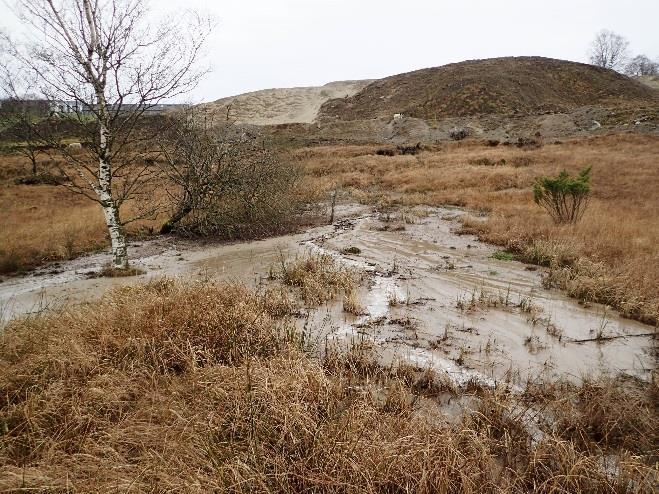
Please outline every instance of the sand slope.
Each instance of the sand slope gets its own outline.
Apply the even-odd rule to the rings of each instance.
[[[267,89],[224,98],[201,106],[224,118],[229,108],[229,119],[238,123],[245,123],[257,125],[269,125],[289,123],[310,123],[314,121],[323,103],[331,99],[351,97],[373,81],[367,80],[357,81],[337,81],[318,87],[310,87]]]

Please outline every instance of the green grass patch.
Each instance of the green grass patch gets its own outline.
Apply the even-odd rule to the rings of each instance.
[[[498,250],[493,253],[491,257],[498,260],[505,261],[513,261],[517,259],[515,254],[512,253],[508,251],[502,250]]]

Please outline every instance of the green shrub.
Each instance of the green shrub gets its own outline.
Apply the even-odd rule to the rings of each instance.
[[[577,177],[573,178],[564,170],[556,177],[541,177],[535,184],[533,189],[535,202],[546,209],[550,214],[556,223],[577,223],[583,215],[588,204],[590,192],[591,166],[581,171]]]

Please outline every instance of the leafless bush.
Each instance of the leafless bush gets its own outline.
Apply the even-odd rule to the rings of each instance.
[[[469,134],[468,130],[463,128],[454,128],[456,129],[452,129],[449,133],[449,137],[453,140],[457,141],[465,139]]]
[[[262,136],[255,129],[233,125],[209,126],[192,114],[186,114],[174,122],[162,147],[164,161],[163,170],[173,185],[168,189],[172,213],[169,219],[162,227],[163,234],[175,230],[183,233],[197,235],[217,235],[231,238],[256,235],[278,231],[288,224],[299,206],[294,194],[294,187],[299,175],[295,167],[281,161],[278,155],[267,146]]]
[[[415,155],[422,151],[423,147],[420,142],[415,145],[399,145],[397,148],[400,154],[405,155]]]
[[[376,155],[381,156],[395,156],[397,151],[393,149],[389,148],[384,148],[376,150]]]
[[[625,74],[632,76],[651,76],[659,74],[659,62],[655,62],[644,55],[636,55],[625,67]]]
[[[38,129],[37,123],[39,118],[37,110],[31,107],[30,102],[9,98],[3,102],[3,106],[0,112],[0,127],[2,139],[11,143],[10,149],[28,160],[32,177],[36,177],[38,173],[37,163],[40,156],[46,153],[48,146],[47,136],[43,136],[51,127],[43,126],[44,130]]]

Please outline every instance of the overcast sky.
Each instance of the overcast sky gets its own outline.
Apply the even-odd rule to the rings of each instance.
[[[198,0],[151,0],[153,11],[174,12],[181,9],[193,8],[212,14],[218,23],[207,50],[213,70],[189,98],[195,103],[264,88],[318,85],[337,80],[376,78],[417,69],[470,59],[523,55],[537,55],[585,62],[589,44],[597,31],[604,28],[613,30],[627,38],[632,52],[659,58],[659,0],[555,0],[549,1],[517,0]],[[17,23],[6,6],[0,3],[0,25],[10,32],[17,29]]]

